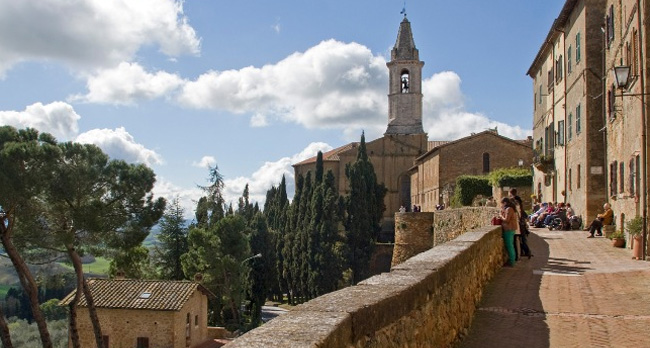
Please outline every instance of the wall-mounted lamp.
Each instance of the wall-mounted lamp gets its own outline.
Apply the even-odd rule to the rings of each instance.
[[[521,167],[523,166],[524,162],[524,160],[523,159],[519,159],[518,162],[518,166]]]
[[[627,87],[629,78],[630,70],[630,66],[615,66],[614,69],[617,87],[620,89],[624,89]]]

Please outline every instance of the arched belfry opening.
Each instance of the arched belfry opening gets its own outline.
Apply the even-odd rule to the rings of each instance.
[[[408,70],[407,69],[403,69],[400,74],[401,88],[401,93],[407,93],[409,92],[410,84],[410,74]]]

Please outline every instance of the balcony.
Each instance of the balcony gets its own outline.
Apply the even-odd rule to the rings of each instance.
[[[553,153],[541,154],[534,150],[533,164],[535,168],[547,174],[556,168],[555,167],[554,158]]]

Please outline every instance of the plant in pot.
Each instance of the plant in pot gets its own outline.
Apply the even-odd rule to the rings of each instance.
[[[619,247],[621,248],[625,246],[625,236],[623,232],[621,231],[616,231],[609,237],[612,241],[612,245],[615,247]]]
[[[630,237],[633,241],[632,248],[633,246],[633,258],[638,259],[642,258],[642,239],[643,219],[641,216],[637,216],[629,221],[627,224],[627,229],[630,235]]]

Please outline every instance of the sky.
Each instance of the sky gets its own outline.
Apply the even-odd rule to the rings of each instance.
[[[388,62],[405,9],[423,62],[423,123],[430,140],[454,140],[495,126],[502,135],[521,140],[532,133],[533,81],[525,75],[565,1],[559,0],[481,0],[431,1],[361,0],[348,1],[280,0],[276,1],[168,0],[0,0],[0,124],[21,128],[30,127],[53,134],[60,141],[92,142],[113,158],[150,166],[156,174],[155,195],[180,201],[190,219],[196,202],[202,193],[198,186],[208,184],[209,166],[217,166],[225,181],[224,197],[235,204],[248,183],[251,199],[263,205],[266,191],[286,176],[290,197],[293,193],[293,163],[359,139],[363,130],[368,142],[381,137],[387,126]]]

